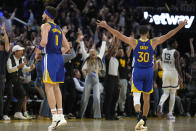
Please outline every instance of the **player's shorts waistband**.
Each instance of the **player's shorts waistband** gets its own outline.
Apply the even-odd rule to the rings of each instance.
[[[134,67],[132,68],[139,69],[153,69],[153,67],[151,66],[149,67]]]
[[[44,56],[45,55],[51,54],[55,54],[59,55],[63,53],[42,53],[40,54]]]

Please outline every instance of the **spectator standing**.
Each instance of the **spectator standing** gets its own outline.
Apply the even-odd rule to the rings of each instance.
[[[10,120],[10,118],[6,115],[3,116],[3,101],[4,91],[6,78],[5,74],[6,76],[6,63],[9,56],[9,50],[10,48],[9,43],[8,36],[6,32],[5,25],[5,23],[4,23],[1,28],[3,30],[4,36],[4,42],[1,37],[0,39],[0,120],[4,119],[5,120]]]
[[[115,110],[116,104],[118,100],[119,96],[119,76],[118,72],[119,66],[119,62],[116,56],[118,52],[118,48],[120,44],[119,40],[118,42],[113,45],[109,50],[107,55],[106,56],[105,60],[106,64],[106,71],[105,86],[105,90],[104,88],[105,93],[104,106],[105,119],[108,120],[118,120],[118,119],[115,115]]]
[[[127,91],[128,81],[127,83],[128,73],[128,65],[127,61],[128,63],[128,58],[126,54],[125,54],[123,49],[121,49],[123,48],[119,49],[117,58],[119,62],[119,70],[120,86],[120,92],[118,102],[119,107],[120,111],[121,114],[126,115],[124,114],[125,104]]]
[[[102,60],[98,57],[95,49],[91,49],[90,52],[90,56],[86,59],[82,68],[82,71],[85,77],[85,88],[83,94],[82,104],[81,111],[81,118],[83,118],[85,112],[87,107],[91,91],[93,88],[93,104],[94,118],[101,118],[100,100],[100,94],[99,83],[99,79],[98,75],[101,69],[102,71],[103,69],[103,65]]]

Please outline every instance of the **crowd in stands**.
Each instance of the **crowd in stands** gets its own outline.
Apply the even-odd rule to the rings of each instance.
[[[63,84],[60,84],[63,100],[63,110],[67,118],[81,118],[86,117],[98,119],[99,118],[106,118],[106,120],[119,120],[118,116],[129,117],[135,115],[133,107],[132,92],[131,94],[132,51],[131,47],[118,40],[105,30],[97,27],[96,20],[106,20],[108,24],[128,36],[138,38],[138,34],[137,30],[140,25],[145,24],[149,27],[151,37],[157,36],[161,33],[154,30],[154,25],[150,25],[143,17],[142,11],[136,9],[135,7],[140,5],[144,6],[151,6],[152,3],[156,4],[157,7],[166,5],[157,0],[153,2],[151,0],[147,0],[151,4],[146,5],[146,0],[132,0],[128,1],[124,0],[66,0],[59,1],[55,3],[49,0],[44,1],[34,0],[26,0],[22,2],[23,6],[23,10],[19,9],[9,10],[5,3],[0,8],[2,15],[0,15],[1,34],[0,39],[0,102],[0,119],[10,120],[11,115],[18,119],[31,119],[31,116],[38,115],[47,117],[51,117],[50,111],[47,100],[42,81],[41,61],[42,55],[35,59],[35,51],[41,39],[40,31],[41,21],[41,16],[45,6],[50,5],[56,6],[58,11],[58,16],[55,21],[61,27],[63,32],[70,44],[71,50],[65,53],[66,49],[62,48],[62,52],[65,64],[65,80]],[[175,115],[188,116],[193,116],[196,112],[196,69],[195,40],[191,35],[187,40],[189,45],[185,52],[180,52],[180,60],[183,77],[183,82],[176,94]],[[154,91],[151,96],[150,116],[156,116],[158,102],[163,92],[161,88],[162,84],[161,52],[162,48],[167,46],[166,42],[163,46],[159,46],[155,52],[154,79]],[[164,0],[174,9],[173,5],[177,5],[179,1],[174,0],[170,1]],[[184,3],[194,5],[194,0],[180,0]],[[168,112],[166,107],[164,113]],[[166,102],[165,107],[169,104]],[[2,84],[4,81],[5,85]]]

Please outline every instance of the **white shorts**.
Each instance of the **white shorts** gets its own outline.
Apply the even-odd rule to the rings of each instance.
[[[179,85],[178,72],[174,70],[172,71],[163,71],[163,75],[162,80],[163,81],[162,88],[179,88]]]

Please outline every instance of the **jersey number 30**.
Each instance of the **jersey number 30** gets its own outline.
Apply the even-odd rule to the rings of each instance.
[[[139,54],[139,58],[141,58],[136,60],[139,62],[149,62],[149,53],[147,52],[143,53],[145,52],[138,52]]]

